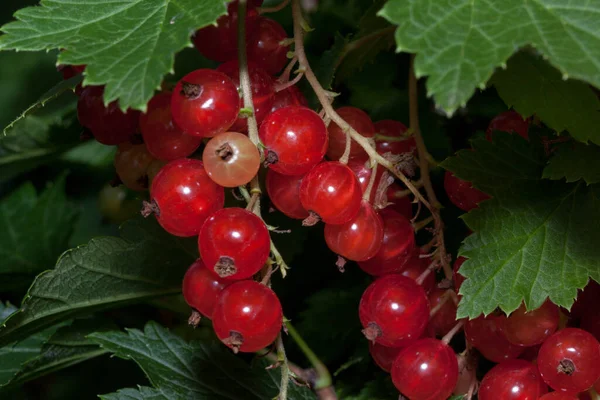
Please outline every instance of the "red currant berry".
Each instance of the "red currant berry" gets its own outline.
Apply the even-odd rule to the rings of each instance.
[[[153,212],[161,226],[168,232],[174,235],[185,237],[197,235],[206,219],[212,214],[224,206],[224,189],[211,180],[205,170],[201,161],[192,159],[180,159],[169,162],[161,169],[153,180],[150,193],[151,203],[146,203],[142,213],[146,216]]]
[[[251,62],[248,66],[248,70],[252,92],[252,100],[254,108],[254,115],[259,126],[270,111],[272,106],[275,92],[275,87],[273,79],[264,69],[260,68]],[[240,93],[239,64],[236,59],[220,65],[216,70],[224,73],[231,78]],[[247,118],[238,117],[230,130],[241,132],[247,132]],[[239,97],[239,103],[241,109],[244,103],[242,97]]]
[[[459,273],[459,270],[463,263],[467,260],[465,257],[459,256],[455,261],[453,265],[453,280],[454,286],[456,293],[459,293],[460,288],[465,279],[465,277]]]
[[[148,189],[148,179],[147,170],[150,164],[154,159],[144,144],[134,145],[127,142],[119,145],[114,160],[114,166],[118,176],[125,186],[130,189],[136,191],[143,191]]]
[[[89,86],[82,89],[79,98],[77,106],[78,117],[80,124],[90,130],[96,140],[101,143],[107,145],[116,145],[128,141],[137,131],[139,115],[139,111],[128,110],[125,114],[120,110],[117,101],[113,102],[105,107],[103,98],[104,90],[103,86]]]
[[[466,322],[464,328],[466,338],[469,343],[478,350],[487,359],[493,362],[497,363],[516,358],[524,351],[523,347],[511,344],[502,333],[500,326],[506,317],[503,316],[490,315],[486,317],[480,317]]]
[[[406,195],[404,190],[397,184],[393,183],[388,187],[386,195],[389,203],[388,208],[392,209],[399,213],[405,217],[409,220],[413,218],[412,203],[409,197]]]
[[[371,275],[378,276],[388,273],[399,272],[412,254],[415,248],[414,231],[411,222],[395,211],[387,208],[379,212],[384,225],[383,232],[384,234],[381,247],[376,255],[370,259],[359,263],[360,268]]]
[[[86,65],[58,65],[57,69],[63,76],[63,80],[67,80],[77,75],[82,74],[86,67]]]
[[[567,328],[553,334],[547,338],[540,349],[537,361],[540,373],[544,381],[554,390],[564,392],[575,393],[587,390],[600,378],[600,344],[590,333],[576,328]]]
[[[343,224],[354,218],[359,211],[361,204],[362,192],[360,184],[351,169],[339,162],[323,162],[312,169],[302,180],[300,187],[300,200],[303,206],[311,215],[303,224],[308,225],[314,225],[319,219],[328,224]]]
[[[234,187],[246,184],[257,174],[260,167],[260,155],[257,148],[246,135],[235,132],[224,132],[214,137],[207,143],[203,153],[203,160],[205,168],[210,178],[218,184],[225,187]]]
[[[298,87],[295,86],[291,86],[287,88],[276,92],[273,99],[273,103],[271,109],[271,113],[281,108],[289,106],[301,106],[308,107],[308,103],[306,99]]]
[[[539,398],[539,400],[578,400],[578,397],[574,395],[560,392],[551,392],[553,393],[548,393]]]
[[[430,262],[428,258],[421,258],[421,252],[416,249],[401,268],[400,274],[416,281],[428,268]],[[435,274],[431,271],[423,280],[421,285],[427,294],[435,287]],[[385,268],[390,268],[388,263]]]
[[[237,119],[240,108],[240,98],[236,86],[228,76],[218,71],[207,69],[199,69],[184,76],[177,84],[172,95],[171,104],[172,117],[178,127],[188,134],[201,137],[211,137],[228,130]]]
[[[446,400],[452,393],[458,380],[458,364],[456,356],[452,348],[440,340],[432,339],[421,339],[401,350],[394,362],[391,373],[393,382],[396,387],[403,395],[412,400]]]
[[[348,222],[334,225],[326,224],[324,232],[326,242],[329,248],[334,252],[347,259],[354,261],[364,261],[373,257],[379,250],[381,246],[383,237],[383,223],[381,218],[370,203],[363,200],[358,214]]]
[[[228,14],[219,18],[216,26],[208,26],[197,31],[193,38],[194,45],[201,54],[209,59],[220,62],[224,62],[237,59],[237,37],[238,15],[237,11],[238,1],[231,1],[228,6]],[[256,26],[257,14],[255,8],[261,5],[263,1],[257,0],[248,2],[247,16],[246,21],[246,39],[247,41]]]
[[[541,378],[535,364],[524,360],[508,360],[497,365],[493,368],[484,376],[479,389],[479,400],[495,400],[499,399],[508,400],[537,400],[539,397],[548,392],[548,388]]]
[[[370,162],[368,161],[357,159],[352,159],[347,163],[348,167],[352,170],[361,184],[361,188],[363,193],[367,190],[373,170],[370,166]],[[385,170],[378,165],[376,169],[376,174],[369,200],[374,203],[376,191],[381,181],[384,171]]]
[[[406,136],[407,127],[400,122],[392,120],[384,120],[374,123],[375,130],[377,134],[375,137],[376,143],[376,149],[379,154],[383,155],[387,153],[391,153],[396,155],[406,153],[414,153],[416,149],[416,142],[413,136]]]
[[[433,332],[436,336],[443,336],[451,330],[457,324],[456,316],[457,308],[455,303],[446,290],[444,290],[436,287],[429,293],[428,298],[431,310],[438,309],[430,318],[429,324]]]
[[[222,278],[233,280],[245,279],[250,277],[259,271],[267,261],[270,251],[270,238],[268,230],[263,221],[256,215],[241,208],[226,208],[216,212],[209,217],[203,225],[199,235],[198,242],[200,254],[207,266]]]
[[[228,286],[231,282],[222,279],[215,276],[204,264],[201,259],[197,259],[190,267],[186,273],[183,280],[183,295],[187,303],[207,318],[212,319],[214,310],[218,297],[224,288]]]
[[[319,115],[308,108],[296,106],[289,106],[278,110],[268,115],[264,120],[259,130],[260,140],[266,148],[266,159],[270,169],[285,175],[304,175],[323,159],[327,147],[328,139],[327,128]]]
[[[472,187],[471,183],[460,179],[448,171],[446,171],[444,179],[444,188],[451,202],[456,206],[464,211],[469,211],[478,207],[478,203],[479,203],[490,198],[490,196]]]
[[[300,186],[303,176],[288,176],[279,174],[269,168],[266,177],[266,189],[269,197],[275,208],[287,216],[294,219],[306,219],[309,215],[300,202]]]
[[[369,351],[373,359],[378,366],[386,372],[390,372],[393,364],[398,355],[402,348],[394,347],[390,347],[384,346],[375,342],[369,342]]]
[[[253,62],[265,70],[271,75],[277,74],[287,64],[287,53],[289,49],[289,45],[286,46],[281,43],[288,37],[282,26],[277,22],[271,19],[264,17],[258,17],[253,31],[247,43],[247,56],[249,61]]]
[[[516,345],[528,347],[543,343],[546,338],[556,331],[559,321],[559,311],[558,307],[548,300],[539,308],[528,312],[523,304],[507,318],[501,326],[503,332],[508,341]]]
[[[213,319],[213,325],[215,332],[221,341],[236,352],[256,352],[271,344],[276,338],[282,327],[283,315],[281,305],[278,298],[274,292],[266,286],[254,281],[248,280],[233,283],[221,292],[214,310]]]
[[[339,115],[343,119],[359,133],[366,138],[372,138],[375,134],[375,128],[369,116],[363,111],[354,107],[343,107],[336,110]],[[328,158],[332,160],[339,160],[345,151],[346,141],[346,133],[335,123],[331,122],[328,128],[329,136],[329,147],[327,153]],[[352,141],[350,153],[350,158],[366,160],[368,157],[363,148],[357,143]]]
[[[185,157],[193,153],[201,144],[203,138],[186,134],[173,123],[171,111],[171,93],[164,92],[156,95],[152,98],[148,104],[148,109],[146,113],[141,115],[139,122],[141,132],[149,152],[156,158],[167,161]]]
[[[429,304],[424,290],[411,279],[398,274],[390,274],[377,279],[366,289],[362,296],[359,307],[359,317],[364,328],[363,332],[368,339],[383,345],[393,347],[401,347],[419,338],[424,331],[429,318]]]
[[[528,140],[528,134],[529,122],[521,117],[520,114],[512,110],[509,110],[498,115],[491,120],[486,131],[486,137],[490,142],[492,139],[493,131],[501,131],[511,133],[515,133]]]

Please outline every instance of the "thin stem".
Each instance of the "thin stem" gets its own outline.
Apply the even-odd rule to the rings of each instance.
[[[430,318],[436,314],[445,304],[448,300],[450,298],[449,291],[448,291],[444,293],[440,299],[439,303],[433,308],[431,309],[430,314]]]
[[[363,200],[368,201],[369,201],[372,190],[376,179],[378,165],[375,161],[371,171],[371,174],[368,185],[363,195]]]
[[[247,0],[239,0],[238,5],[238,56],[240,72],[240,86],[242,93],[244,107],[252,112],[247,119],[248,131],[248,135],[251,141],[257,146],[259,142],[258,130],[252,98],[251,82],[249,76],[246,49],[246,34],[245,36],[246,25]]]
[[[442,341],[446,344],[448,344],[452,339],[456,333],[460,331],[465,323],[464,319],[459,321],[458,322],[442,339]]]
[[[247,203],[251,201],[251,197],[246,187],[244,186],[239,186],[238,189],[240,193],[244,199]]]
[[[270,250],[275,260],[275,264],[279,266],[281,273],[283,278],[285,278],[287,274],[287,271],[289,268],[275,245],[271,239]]]
[[[290,377],[290,372],[281,334],[281,332],[278,337],[276,342],[277,352],[277,358],[281,368],[281,378],[280,391],[279,395],[278,400],[287,400],[287,394]]]
[[[332,381],[331,376],[327,368],[312,350],[289,321],[284,321],[289,334],[312,365],[317,374],[317,378],[314,384],[314,390],[318,390],[332,385]]]
[[[446,278],[451,280],[452,274],[452,269],[449,264],[445,248],[444,237],[444,227],[439,210],[441,206],[437,199],[431,182],[429,170],[428,153],[420,130],[418,110],[418,94],[417,79],[414,70],[414,54],[411,58],[408,83],[409,99],[409,126],[413,134],[417,146],[421,178],[429,201],[431,205],[429,208],[435,221],[435,234],[438,238],[436,244],[438,248],[438,256]]]
[[[429,203],[420,192],[416,189],[411,181],[388,160],[377,153],[367,138],[363,137],[342,118],[337,114],[330,103],[328,95],[319,82],[311,68],[305,53],[303,40],[304,36],[303,26],[302,28],[303,20],[299,0],[292,0],[292,6],[294,29],[295,53],[298,58],[300,65],[304,68],[305,76],[311,86],[323,108],[326,115],[344,131],[348,132],[351,138],[361,146],[369,156],[371,160],[376,162],[392,172],[394,176],[401,180],[405,185],[415,196],[418,200],[424,204],[427,208],[431,208]]]
[[[297,71],[297,75],[292,80],[288,80],[287,82],[279,84],[275,86],[275,91],[278,92],[286,89],[296,84],[303,76],[304,75],[302,71]]]
[[[283,9],[289,4],[290,0],[283,0],[281,3],[275,6],[271,7],[263,7],[259,8],[259,14],[272,13],[277,12]]]
[[[277,80],[279,82],[284,82],[282,83],[288,82],[293,68],[298,61],[297,57],[295,55],[288,64],[282,73]]]

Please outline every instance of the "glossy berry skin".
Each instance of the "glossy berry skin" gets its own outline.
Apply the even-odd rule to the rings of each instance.
[[[168,232],[176,236],[186,237],[197,235],[206,219],[212,214],[224,206],[224,189],[211,180],[205,170],[201,161],[192,159],[179,159],[170,162],[161,169],[153,180],[150,193],[152,201],[156,207],[155,214],[160,225]]]
[[[392,183],[388,188],[386,194],[388,203],[391,203],[386,207],[394,210],[410,220],[413,218],[412,204],[411,200],[409,196],[404,195],[404,191],[397,183]]]
[[[508,400],[538,400],[540,396],[544,395],[548,392],[548,388],[540,376],[535,364],[524,360],[508,360],[497,365],[493,368],[484,376],[479,389],[479,400],[495,400],[499,399]]]
[[[118,149],[115,155],[114,162],[114,166],[118,176],[126,187],[135,191],[143,191],[148,189],[148,182],[147,170],[149,166],[154,159],[143,144],[135,145],[128,142],[118,145]]]
[[[375,256],[381,247],[384,234],[383,229],[383,223],[379,215],[368,201],[363,200],[359,211],[357,215],[349,221],[343,224],[326,224],[324,232],[325,240],[328,246],[332,251],[349,260],[356,261],[365,261]]]
[[[403,265],[407,262],[415,248],[414,230],[410,221],[395,211],[387,208],[380,211],[379,214],[383,222],[383,237],[381,246],[377,254],[368,260],[359,263],[361,269],[370,274],[375,276],[379,276],[389,272],[393,272],[400,271]]]
[[[546,394],[539,398],[539,400],[578,400],[578,397],[574,395],[566,393],[558,392],[552,392]]]
[[[341,107],[335,111],[361,135],[367,138],[372,138],[375,134],[375,128],[369,116],[363,111],[355,107]],[[329,147],[327,153],[327,157],[332,160],[339,160],[344,153],[346,141],[346,135],[339,126],[332,122],[328,125],[329,139]],[[352,141],[350,153],[350,158],[359,159],[365,161],[368,157],[366,153],[358,143]]]
[[[287,54],[289,47],[280,43],[287,38],[287,34],[281,25],[277,22],[269,18],[259,16],[256,20],[252,33],[247,43],[247,56],[249,61],[254,63],[265,70],[271,75],[274,75],[281,71],[288,61]]]
[[[428,295],[429,305],[432,310],[441,304],[442,304],[435,314],[430,317],[429,325],[435,335],[441,337],[450,331],[457,323],[456,316],[457,308],[451,296],[444,297],[446,290],[434,287]]]
[[[479,317],[475,319],[467,321],[464,326],[465,336],[468,342],[474,347],[487,359],[493,362],[498,363],[508,360],[517,358],[526,348],[515,345],[509,342],[503,334],[500,327],[506,317],[502,316],[490,315],[486,317]]]
[[[465,277],[464,276],[460,274],[459,270],[463,263],[467,260],[465,257],[459,256],[455,261],[453,265],[453,278],[454,288],[457,294],[458,294],[461,286],[465,279]]]
[[[218,297],[224,288],[232,283],[215,276],[204,264],[202,260],[198,259],[190,266],[184,277],[182,289],[184,298],[187,303],[207,318],[212,319],[213,313]]]
[[[375,342],[369,342],[369,351],[371,356],[376,364],[384,371],[389,373],[395,360],[401,349],[397,347],[389,347],[381,345]]]
[[[546,301],[540,308],[527,312],[525,305],[522,305],[505,319],[501,326],[504,336],[512,343],[521,346],[529,347],[543,343],[546,338],[556,331],[560,319],[558,307],[549,301]]]
[[[479,203],[490,198],[490,196],[472,187],[471,183],[460,179],[448,171],[446,171],[444,179],[444,188],[451,202],[456,206],[464,211],[469,211],[475,208],[477,208]]]
[[[458,362],[453,349],[441,341],[427,338],[419,340],[401,350],[394,362],[391,373],[393,382],[396,387],[403,395],[412,400],[445,400],[452,394],[458,379]]]
[[[401,347],[419,338],[424,331],[429,318],[429,305],[424,289],[413,280],[398,274],[390,274],[377,279],[366,289],[361,298],[359,309],[359,314],[366,338],[382,345],[392,347]]]
[[[266,157],[269,168],[281,174],[288,175],[301,175],[305,174],[321,161],[324,157],[328,142],[327,128],[320,116],[309,108],[297,106],[289,106],[275,111],[268,115],[260,126],[259,135],[261,142],[266,148]]]
[[[306,219],[310,214],[305,210],[300,201],[300,186],[303,176],[289,176],[280,174],[268,168],[266,176],[266,188],[268,196],[275,208],[290,218],[297,219]]]
[[[103,86],[87,86],[81,90],[79,97],[77,107],[78,117],[80,124],[90,130],[96,140],[101,143],[107,145],[116,145],[128,141],[137,131],[139,115],[139,111],[128,110],[125,114],[120,110],[117,101],[113,102],[105,107],[103,98],[104,90]]]
[[[221,186],[228,187],[236,187],[248,183],[257,174],[260,167],[260,155],[257,148],[246,135],[235,132],[225,132],[217,135],[208,142],[203,152],[203,162],[206,170],[211,179]]]
[[[209,59],[220,62],[224,62],[237,59],[237,51],[238,1],[233,1],[228,4],[228,14],[219,18],[217,22],[216,26],[208,26],[197,31],[193,38],[194,45],[201,54]],[[247,40],[255,28],[257,19],[257,13],[255,9],[261,5],[263,1],[249,1],[248,5],[246,21],[246,38]]]
[[[289,106],[301,106],[308,107],[308,103],[305,97],[300,90],[295,85],[287,88],[283,90],[276,92],[273,98],[273,103],[271,109],[271,113],[281,108]]]
[[[529,122],[523,119],[520,114],[513,110],[509,110],[498,115],[491,120],[486,131],[486,137],[490,142],[494,131],[500,131],[512,133],[516,133],[522,137],[528,140],[528,134]]]
[[[361,205],[362,191],[358,180],[350,168],[340,162],[323,162],[314,167],[302,180],[300,187],[300,200],[304,208],[310,213],[316,214],[322,221],[328,224],[342,224],[348,222],[358,214]]]
[[[147,112],[140,115],[139,125],[144,141],[148,150],[155,158],[166,161],[170,161],[179,158],[183,158],[193,153],[201,144],[203,138],[186,134],[172,121],[171,102],[172,94],[168,92],[163,92],[154,96],[148,104]]]
[[[542,379],[554,390],[571,393],[578,393],[589,389],[600,377],[600,344],[590,333],[576,328],[566,328],[555,333],[546,339],[539,351],[537,362]]]
[[[236,352],[256,352],[270,345],[276,338],[282,327],[283,315],[281,305],[276,294],[266,286],[254,281],[248,280],[233,283],[222,291],[214,310],[213,319],[213,327],[219,339]]]
[[[400,274],[416,281],[425,271],[428,267],[430,262],[428,258],[420,258],[421,253],[417,248],[415,250],[401,268]],[[435,287],[435,274],[431,272],[423,280],[421,285],[424,289],[427,294]],[[390,265],[387,262],[386,265]]]
[[[240,98],[236,86],[228,76],[221,72],[208,69],[200,69],[192,72],[183,77],[177,84],[172,94],[171,105],[172,117],[179,128],[190,135],[201,137],[211,137],[228,130],[237,119],[240,108]]]
[[[379,154],[383,155],[387,153],[391,153],[396,155],[406,153],[414,153],[416,149],[416,142],[413,136],[405,136],[407,129],[405,125],[398,121],[390,120],[384,120],[374,123],[376,134],[376,149]]]
[[[354,172],[361,185],[362,192],[364,193],[368,188],[371,176],[373,172],[373,168],[371,168],[368,160],[350,159],[347,164],[350,169]],[[373,203],[375,202],[376,192],[381,182],[382,177],[385,170],[381,167],[377,165],[375,180],[370,195],[369,200]]]
[[[241,208],[233,207],[220,210],[211,215],[203,225],[199,235],[198,242],[200,254],[207,267],[221,277],[230,280],[237,280],[249,278],[259,271],[267,261],[270,251],[270,238],[268,230],[263,221],[256,215]]]
[[[275,85],[273,80],[269,74],[263,69],[252,63],[248,63],[248,70],[252,92],[252,100],[254,107],[254,111],[257,123],[259,126],[270,111],[272,106],[275,92]],[[242,93],[240,88],[239,67],[238,61],[234,60],[220,65],[217,70],[229,76],[236,86],[239,93]],[[247,118],[238,117],[231,128],[232,131],[243,132],[247,132]],[[243,99],[240,95],[239,100],[239,107],[243,109]]]

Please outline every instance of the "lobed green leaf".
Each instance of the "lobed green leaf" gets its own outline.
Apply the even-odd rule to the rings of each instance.
[[[568,143],[561,146],[549,161],[543,172],[543,177],[555,180],[566,179],[566,182],[575,182],[582,179],[589,184],[594,184],[600,182],[600,147],[593,145],[586,145],[579,143]]]

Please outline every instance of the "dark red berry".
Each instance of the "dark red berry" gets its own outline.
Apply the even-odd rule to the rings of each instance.
[[[401,348],[390,347],[384,346],[375,342],[369,342],[369,351],[373,359],[378,366],[386,372],[390,372],[394,361],[401,350]]]
[[[359,211],[361,203],[362,193],[359,182],[350,168],[340,162],[323,162],[312,169],[302,180],[300,187],[300,200],[303,206],[313,217],[311,221],[304,221],[308,225],[316,223],[319,219],[328,224],[343,224],[354,218]]]
[[[149,166],[154,159],[146,148],[145,144],[134,145],[128,142],[119,145],[114,160],[114,166],[118,176],[125,186],[132,190],[137,191],[147,190],[149,186],[149,182],[147,174],[147,170]]]
[[[351,159],[347,164],[349,168],[353,171],[359,181],[361,185],[362,192],[365,193],[368,187],[373,170],[370,166],[369,160]],[[382,176],[385,171],[381,166],[377,166],[375,180],[372,187],[369,199],[374,204],[376,192],[381,181]]]
[[[539,308],[528,312],[524,304],[522,305],[503,321],[501,328],[508,341],[514,344],[527,347],[537,345],[543,343],[546,338],[556,331],[560,319],[558,307],[548,300]]]
[[[413,136],[406,136],[407,127],[399,121],[389,120],[383,120],[374,123],[376,134],[376,149],[379,154],[383,155],[387,153],[391,153],[396,155],[406,153],[414,153],[416,149],[416,142]]]
[[[471,183],[458,178],[450,172],[446,171],[444,179],[444,188],[451,202],[459,208],[465,211],[469,211],[475,208],[477,208],[479,203],[490,198],[490,196],[485,193],[473,188]]]
[[[392,272],[399,272],[410,257],[415,247],[414,231],[411,222],[395,211],[387,208],[379,212],[384,225],[383,232],[384,234],[381,247],[376,255],[370,259],[359,263],[361,269],[370,274],[377,276]]]
[[[106,145],[117,145],[128,141],[137,131],[139,115],[139,111],[128,110],[125,114],[120,110],[117,101],[113,102],[105,107],[103,98],[104,90],[103,86],[87,86],[81,90],[78,102],[77,109],[79,122],[85,127],[90,130],[95,139],[99,142]]]
[[[287,56],[289,46],[281,43],[288,37],[282,26],[277,22],[271,19],[258,16],[252,32],[247,43],[247,54],[248,60],[254,63],[268,72],[269,74],[274,75],[281,71],[288,61]]]
[[[452,393],[458,380],[458,364],[456,356],[452,348],[440,340],[432,339],[422,339],[402,349],[394,362],[391,373],[393,383],[402,394],[412,400],[446,400]]]
[[[486,131],[486,138],[491,141],[494,131],[501,131],[511,133],[515,133],[528,140],[528,134],[529,122],[523,119],[520,114],[512,110],[509,110],[498,115],[491,120]]]
[[[172,117],[178,127],[188,134],[201,137],[211,137],[228,130],[237,119],[240,108],[240,98],[236,86],[228,76],[221,72],[208,69],[199,69],[184,76],[177,84],[172,95],[171,104]]]
[[[429,318],[429,305],[424,289],[413,280],[398,274],[390,274],[377,279],[366,289],[362,296],[359,307],[359,316],[364,329],[365,336],[370,340],[386,346],[396,347],[403,346],[419,338],[424,331]]]
[[[343,107],[336,110],[339,115],[360,134],[369,139],[375,135],[375,128],[369,116],[363,111],[354,107]],[[336,160],[340,159],[344,152],[346,143],[346,134],[336,123],[332,122],[328,126],[329,136],[329,147],[327,153],[327,157],[332,160]],[[356,142],[352,141],[350,153],[350,158],[365,160],[369,158],[363,148]]]
[[[201,144],[203,138],[186,134],[173,122],[171,110],[171,102],[172,94],[169,92],[163,92],[154,96],[148,104],[147,113],[141,114],[139,123],[141,132],[148,150],[155,158],[167,161],[185,157],[193,153]]]
[[[401,268],[400,274],[416,281],[428,268],[431,261],[429,258],[425,258],[419,257],[423,254],[417,249],[415,249],[408,260],[404,264]],[[432,271],[426,275],[421,284],[426,293],[429,293],[435,286],[435,273]],[[386,268],[392,269],[389,266],[390,264],[386,262]]]
[[[305,174],[323,159],[327,146],[328,140],[327,129],[323,121],[316,112],[304,107],[290,106],[278,110],[268,115],[261,125],[259,133],[261,142],[266,148],[266,158],[269,168],[281,174],[288,175],[301,175]]]
[[[281,305],[278,298],[274,292],[266,286],[254,281],[248,280],[233,283],[222,291],[219,297],[213,313],[213,326],[216,334],[221,341],[236,352],[256,352],[270,345],[276,338],[282,327],[283,315]]]
[[[388,188],[386,193],[387,197],[387,201],[390,203],[387,207],[396,211],[405,217],[409,220],[413,218],[412,202],[403,189],[397,184],[393,182]]]
[[[266,177],[266,189],[269,197],[275,208],[290,218],[299,219],[306,219],[309,215],[300,202],[300,186],[303,176],[289,176],[279,174],[271,169],[268,169]]]
[[[546,339],[540,349],[537,361],[538,367],[543,380],[554,390],[563,392],[576,393],[588,390],[600,377],[600,344],[591,334],[583,330],[575,328],[566,328],[555,333]]]
[[[356,261],[364,261],[373,257],[379,250],[381,246],[383,237],[383,223],[380,217],[369,202],[363,200],[359,211],[357,215],[349,221],[343,224],[326,224],[324,232],[326,243],[331,250],[341,256],[349,260]]]
[[[259,271],[267,261],[270,251],[270,238],[268,230],[263,221],[256,215],[241,208],[234,207],[220,210],[211,215],[203,225],[199,235],[198,242],[200,254],[207,267],[212,270],[222,278],[226,278],[230,280],[236,280],[249,278]]]
[[[539,400],[578,400],[582,398],[577,396],[570,394],[559,392],[552,392],[546,394],[539,398]]]
[[[58,65],[57,70],[63,75],[63,79],[66,80],[71,78],[82,73],[85,69],[87,65]]]
[[[201,161],[192,159],[179,159],[170,162],[161,169],[153,180],[150,193],[152,202],[146,205],[145,214],[154,213],[161,226],[168,232],[174,235],[184,237],[197,235],[206,219],[212,214],[224,206],[224,189],[211,180],[205,170]]]
[[[446,290],[435,287],[429,294],[428,298],[430,305],[430,309],[438,308],[434,315],[431,316],[429,321],[430,327],[435,335],[441,337],[450,331],[457,323],[456,317],[457,307],[452,298],[447,292]]]
[[[499,399],[514,400],[520,400],[539,399],[539,397],[548,392],[548,388],[541,378],[535,364],[524,360],[508,360],[497,365],[493,368],[484,376],[479,389],[479,400],[495,400]]]
[[[252,100],[254,108],[254,113],[258,125],[260,125],[271,109],[273,102],[275,91],[275,87],[274,82],[270,75],[263,69],[252,63],[248,63],[248,71],[252,93]],[[216,70],[224,73],[231,78],[241,94],[239,75],[239,63],[235,60],[220,65]],[[247,118],[239,117],[231,127],[231,131],[242,132],[247,132]],[[239,99],[239,105],[242,109],[244,103],[241,96]]]
[[[523,347],[511,344],[506,338],[502,332],[500,326],[506,317],[502,316],[490,315],[486,317],[480,317],[466,322],[464,328],[466,338],[469,343],[478,350],[484,357],[493,362],[497,363],[516,358],[524,351]]]
[[[183,295],[187,303],[207,318],[212,319],[214,310],[218,297],[224,288],[228,286],[231,282],[227,281],[215,276],[204,264],[201,259],[197,259],[190,267],[186,273],[183,280]]]
[[[276,92],[273,98],[273,103],[271,109],[271,113],[281,108],[289,106],[301,106],[308,107],[308,103],[305,97],[300,90],[295,85],[287,88],[283,90]]]

